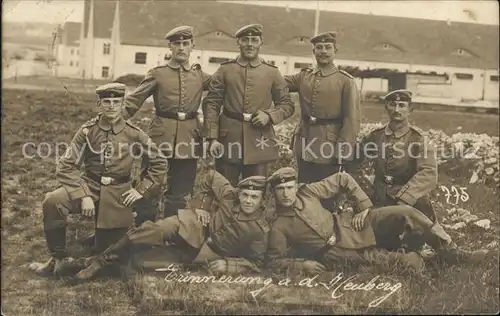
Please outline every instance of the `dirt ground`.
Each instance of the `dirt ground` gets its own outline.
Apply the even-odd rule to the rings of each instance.
[[[232,284],[187,284],[171,283],[164,281],[165,274],[143,276],[139,275],[127,280],[116,278],[98,280],[74,286],[66,284],[64,280],[41,278],[28,271],[27,265],[34,261],[42,261],[48,258],[42,226],[41,202],[45,193],[58,187],[53,175],[56,167],[55,153],[41,148],[46,157],[24,158],[22,152],[23,144],[30,142],[37,144],[64,142],[69,143],[77,128],[95,114],[95,95],[50,91],[31,91],[4,89],[2,93],[3,104],[2,125],[2,312],[8,315],[130,315],[205,314],[309,314],[314,313],[355,314],[404,313],[431,314],[497,313],[499,309],[499,258],[493,258],[477,266],[430,267],[428,272],[418,276],[370,269],[343,272],[345,279],[351,276],[365,283],[378,276],[378,281],[393,284],[401,283],[401,287],[376,307],[370,307],[369,303],[389,293],[381,291],[362,291],[342,292],[340,297],[332,298],[332,290],[323,287],[305,288],[297,285],[288,287],[273,286],[263,291],[254,299],[249,292],[258,289],[257,285],[244,286]],[[459,245],[467,249],[486,247],[498,248],[500,224],[498,190],[487,186],[468,184],[468,177],[440,172],[440,184],[466,187],[471,199],[456,205],[448,205],[445,196],[435,194],[434,199],[440,218],[446,223],[449,216],[446,210],[453,206],[466,209],[480,218],[491,220],[491,228],[487,230],[470,225],[461,230],[449,230],[450,234]],[[474,115],[454,112],[428,113],[422,110],[413,113],[414,122],[423,129],[432,128],[442,130],[449,135],[459,131],[498,135],[498,117],[494,115]],[[75,241],[90,232],[91,223],[82,221],[79,216],[72,216],[68,236],[70,254],[80,257],[86,251]],[[365,105],[363,122],[386,121],[379,105]],[[148,125],[146,121],[138,121],[143,117],[150,117],[150,108],[144,107],[134,118],[143,129]],[[320,276],[326,283],[337,275],[338,272]]]

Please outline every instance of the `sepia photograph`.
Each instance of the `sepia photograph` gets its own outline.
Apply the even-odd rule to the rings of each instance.
[[[2,274],[1,315],[145,315],[414,314],[498,314],[500,310],[499,244],[500,240],[499,1],[420,0],[240,1],[218,0],[6,0],[2,2],[2,148],[1,171]]]

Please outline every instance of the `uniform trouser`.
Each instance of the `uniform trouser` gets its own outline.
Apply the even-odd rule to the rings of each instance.
[[[167,174],[167,183],[168,189],[163,192],[164,198],[164,204],[163,217],[165,218],[177,215],[178,210],[186,207],[186,196],[192,192],[196,176],[197,168],[197,159],[168,159],[169,168]],[[137,215],[135,222],[138,228],[144,221],[155,221],[158,212],[158,208],[161,197],[157,196],[146,199],[142,199],[135,203],[134,208]],[[147,164],[147,160],[143,159],[143,169]]]
[[[411,250],[415,250],[420,248],[425,242],[424,238],[419,234],[415,232],[411,233],[405,233],[404,238],[400,240],[399,236],[402,234],[401,229],[394,228],[396,229],[387,229],[384,231],[379,233],[380,242],[386,249],[391,250],[395,250],[402,247]],[[434,223],[436,223],[436,214],[434,209],[430,201],[429,197],[423,197],[419,199],[412,208],[419,211],[425,215],[429,219]],[[386,200],[386,206],[394,205],[398,205],[394,199],[390,198]]]
[[[72,201],[64,188],[62,187],[48,193],[42,203],[44,230],[49,251],[54,258],[61,259],[67,256],[66,243],[66,238],[67,216],[70,214],[76,214],[81,212],[81,199]],[[101,252],[120,239],[124,235],[128,228],[96,229],[95,242],[95,251]],[[99,210],[97,201],[94,201],[96,208],[94,217],[97,218]]]
[[[199,250],[191,246],[178,235],[180,224],[178,216],[172,216],[167,218],[159,220],[155,222],[147,221],[143,223],[140,227],[136,227],[128,230],[123,238],[119,241],[112,245],[101,254],[101,259],[106,262],[109,262],[117,259],[122,260],[126,258],[123,254],[131,254],[131,251],[146,251],[152,247],[163,247],[162,252],[168,252],[165,246],[166,242],[175,244],[177,248],[171,248],[172,253],[167,255],[172,261],[181,262],[188,262],[193,259],[198,254]],[[183,251],[178,251],[179,247]]]
[[[358,265],[359,264],[384,265],[394,263],[395,261],[408,262],[408,260],[415,260],[415,257],[408,253],[390,252],[383,245],[384,240],[380,240],[380,236],[388,229],[399,231],[402,233],[414,233],[422,236],[426,242],[437,250],[441,249],[452,243],[451,237],[442,229],[439,223],[434,223],[421,212],[409,206],[401,206],[388,206],[372,210],[367,220],[372,224],[376,239],[376,247],[358,250],[356,249],[347,249],[336,247],[332,247],[327,250],[323,256],[325,263],[329,266],[334,266],[338,264]]]
[[[216,162],[216,170],[226,178],[230,183],[235,188],[239,180],[240,173],[243,179],[250,176],[268,176],[268,163],[257,164],[245,165],[237,163],[230,163],[226,161],[218,160]]]
[[[298,183],[310,183],[319,181],[329,176],[339,172],[340,165],[336,164],[319,164],[305,161],[302,159],[298,159]],[[321,202],[324,208],[331,211],[335,208],[336,197],[331,198],[322,200]]]

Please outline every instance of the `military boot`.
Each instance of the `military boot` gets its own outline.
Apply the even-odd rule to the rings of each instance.
[[[128,252],[130,246],[130,242],[129,237],[125,235],[116,243],[112,245],[103,252],[97,256],[93,257],[87,262],[88,266],[84,269],[79,272],[75,275],[75,279],[80,280],[88,280],[94,277],[104,267],[124,259],[124,257]]]
[[[453,242],[438,250],[438,257],[447,263],[453,264],[468,263],[472,264],[477,263],[484,261],[489,252],[488,250],[480,249],[482,250],[468,251],[460,248]]]

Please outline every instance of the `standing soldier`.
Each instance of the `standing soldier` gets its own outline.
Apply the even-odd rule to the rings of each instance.
[[[203,140],[201,134],[201,125],[197,118],[199,108],[203,93],[208,87],[210,76],[202,71],[199,64],[189,65],[189,57],[194,46],[193,31],[191,26],[180,26],[167,33],[165,37],[169,42],[172,57],[168,64],[151,69],[135,91],[128,95],[125,100],[126,119],[133,116],[139,109],[148,97],[153,96],[156,114],[149,127],[149,134],[153,141],[163,150],[170,153],[169,157],[168,183],[172,184],[165,192],[164,217],[172,216],[177,214],[177,210],[186,206],[186,196],[190,194],[194,185],[197,168],[197,160],[203,152]],[[137,226],[147,220],[155,221],[159,200],[145,200],[143,205],[137,206],[138,217],[135,222]]]
[[[263,267],[267,245],[269,227],[265,219],[266,211],[265,207],[262,203],[266,185],[266,178],[262,176],[254,176],[246,178],[240,181],[236,188],[232,187],[227,179],[214,170],[210,170],[202,181],[200,194],[195,200],[194,205],[205,206],[212,205],[212,199],[216,200],[218,206],[214,209],[186,209],[180,210],[178,215],[154,222],[145,222],[139,227],[129,230],[123,238],[98,256],[88,260],[89,265],[75,276],[77,280],[86,280],[91,278],[104,266],[118,260],[130,259],[128,255],[134,247],[144,245],[165,247],[165,242],[174,243],[185,248],[180,253],[174,250],[173,254],[168,256],[173,262],[198,264],[207,263],[209,270],[215,274],[244,274],[250,272],[260,272]],[[165,252],[169,251],[174,246],[168,246]]]
[[[325,32],[314,37],[310,40],[313,45],[313,51],[317,64],[317,68],[306,68],[294,75],[284,77],[291,92],[298,92],[300,100],[302,119],[291,146],[295,153],[298,164],[298,178],[301,183],[309,183],[318,181],[341,170],[344,160],[349,160],[360,128],[360,107],[357,87],[353,77],[347,72],[337,69],[333,62],[337,50],[335,32]],[[332,208],[333,199],[323,201],[323,205],[328,209]]]
[[[384,206],[400,204],[413,206],[427,216],[431,221],[436,222],[437,218],[428,194],[437,187],[438,181],[437,163],[433,146],[426,141],[425,133],[418,128],[409,124],[408,120],[411,110],[410,106],[413,93],[407,90],[395,90],[385,96],[385,108],[389,117],[389,123],[373,131],[362,140],[356,150],[358,156],[349,169],[358,169],[365,157],[374,158],[375,177],[373,185],[374,193],[373,200],[376,206]],[[396,249],[405,243],[395,236],[395,232],[388,229],[386,233],[387,249]]]
[[[64,156],[59,160],[55,178],[60,182],[61,187],[47,194],[42,204],[45,237],[52,257],[44,264],[32,268],[41,275],[59,274],[72,258],[67,258],[66,245],[66,218],[71,213],[81,213],[85,216],[94,217],[96,222],[95,247],[99,253],[122,237],[133,223],[132,204],[141,199],[158,193],[167,170],[167,159],[144,131],[122,118],[123,100],[126,86],[118,83],[112,83],[97,88],[96,92],[99,98],[98,107],[103,111],[98,116],[82,125],[74,137]],[[135,188],[131,186],[131,172],[133,164],[138,155],[145,154],[150,162],[149,167],[143,173],[143,177]],[[80,168],[84,164],[84,173],[80,174]]]
[[[275,143],[275,136],[273,125],[279,124],[294,113],[294,105],[289,95],[287,85],[279,70],[259,57],[259,52],[262,45],[262,25],[254,24],[242,27],[235,34],[240,50],[240,55],[235,59],[222,63],[219,69],[213,74],[209,91],[203,102],[203,109],[207,139],[210,143],[210,151],[212,155],[221,159],[216,161],[216,169],[229,180],[233,186],[237,184],[240,174],[245,178],[252,175],[267,176],[267,164],[278,159],[278,148]],[[221,106],[223,110],[219,117]],[[274,101],[274,107],[270,106]]]

